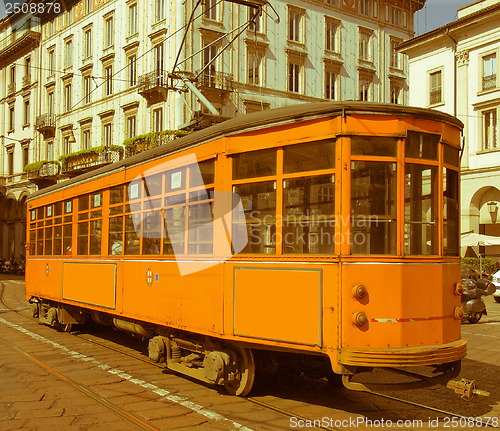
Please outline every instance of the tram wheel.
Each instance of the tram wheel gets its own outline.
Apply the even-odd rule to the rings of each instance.
[[[500,297],[494,297],[495,302],[500,303]]]
[[[249,393],[253,386],[255,378],[255,363],[251,349],[239,348],[237,350],[237,361],[234,365],[233,380],[225,379],[224,384],[226,389],[231,395],[244,396]]]
[[[69,323],[65,324],[60,324],[59,326],[59,330],[62,332],[71,332],[73,327],[73,324]]]
[[[478,323],[480,321],[482,314],[483,313],[473,313],[467,317],[468,322],[472,324]]]

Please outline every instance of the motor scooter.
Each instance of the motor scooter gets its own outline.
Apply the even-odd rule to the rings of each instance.
[[[479,280],[468,279],[463,282],[464,292],[462,295],[461,306],[464,312],[464,317],[468,322],[474,324],[479,322],[483,314],[487,316],[486,306],[481,297],[483,296],[492,295],[496,290],[495,285],[488,280],[483,278],[477,279]]]

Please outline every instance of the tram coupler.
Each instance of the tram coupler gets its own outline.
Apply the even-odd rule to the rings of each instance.
[[[468,400],[472,400],[475,395],[486,396],[490,396],[489,392],[477,389],[476,388],[476,380],[469,380],[462,378],[461,381],[450,381],[447,383],[447,387],[454,390],[456,394],[462,395],[461,399]]]

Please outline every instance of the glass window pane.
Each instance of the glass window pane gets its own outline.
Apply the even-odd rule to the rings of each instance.
[[[432,160],[438,160],[438,146],[440,139],[440,135],[438,135],[408,131],[407,136],[405,150],[407,158],[414,158]]]
[[[290,180],[286,180],[284,185],[283,208],[283,253],[333,254],[334,249],[335,227],[335,177],[331,174],[322,176],[310,177]]]
[[[110,196],[109,201],[110,199],[110,205],[121,203],[124,201],[124,187],[123,185],[119,185],[110,189]]]
[[[190,176],[189,183],[190,187],[195,187],[213,184],[215,176],[215,165],[214,160],[209,160],[198,163],[197,168],[195,165],[190,166]]]
[[[324,140],[322,141],[314,142],[288,146],[284,148],[284,173],[290,173],[317,170],[326,169],[333,169],[335,166],[335,140]]]
[[[277,155],[277,149],[271,149],[269,150],[254,151],[252,152],[239,154],[234,156],[232,161],[233,165],[233,179],[242,179],[276,175]]]
[[[43,255],[43,229],[38,229],[37,232],[37,247],[36,254],[39,255]]]
[[[143,219],[142,222],[142,254],[147,255],[156,255],[160,254],[161,241],[162,229],[162,220],[161,211],[155,211],[142,214]]]
[[[91,208],[97,208],[102,206],[102,191],[98,192],[91,195]]]
[[[78,224],[77,250],[78,255],[88,255],[88,244],[89,230],[89,226],[88,222],[82,222]]]
[[[213,251],[213,216],[211,203],[206,202],[199,204],[190,206],[189,211],[188,224],[189,222],[188,233],[188,254],[211,254]]]
[[[53,255],[61,255],[62,253],[62,226],[56,226],[55,225],[54,230]]]
[[[63,246],[64,254],[67,255],[72,255],[72,225],[64,225],[63,228]]]
[[[395,255],[397,251],[396,246],[396,223],[397,219],[396,190],[397,181],[396,170],[396,163],[384,162],[366,162],[358,161],[352,162],[351,207],[351,254],[378,254]]]
[[[139,232],[137,231],[140,225],[139,220],[142,214],[129,214],[125,216],[125,242],[124,255],[136,255],[140,254],[140,239]]]
[[[363,155],[378,156],[397,157],[397,144],[398,140],[397,138],[377,137],[365,137],[358,136],[354,137],[351,137],[351,155]]]
[[[240,197],[244,210],[246,219],[245,224],[240,224],[233,220],[233,237],[237,238],[244,237],[244,233],[238,231],[245,230],[248,237],[248,243],[241,253],[251,253],[276,254],[276,189],[276,183],[273,181],[264,182],[238,185],[233,187],[233,192]]]
[[[78,210],[79,212],[90,209],[89,208],[89,196],[87,193],[86,195],[80,196],[78,198]]]
[[[438,204],[437,196],[438,184],[438,168],[433,166],[429,166],[413,164],[406,164],[405,169],[405,223],[404,242],[405,254],[428,255],[433,255],[438,254],[438,240],[437,236],[438,230],[437,216]]]
[[[34,255],[36,254],[36,231],[33,231],[33,229],[30,233],[30,245],[29,254],[33,256]]]
[[[144,183],[145,197],[158,195],[162,193],[162,185],[163,175],[161,174],[155,174],[157,175],[150,176],[146,178],[145,179]]]
[[[184,251],[186,228],[185,230],[185,207],[183,206],[176,207],[165,209],[164,214],[165,235],[164,244],[164,254],[170,254],[181,255],[185,254],[185,249]]]
[[[459,176],[458,172],[447,168],[443,168],[443,223],[443,241],[444,255],[459,255],[459,228],[458,230],[459,211],[458,202]]]
[[[61,216],[63,211],[63,203],[61,202],[57,202],[59,203],[54,204],[54,215],[57,216]]]
[[[117,217],[111,217],[109,220],[109,233],[108,250],[108,254],[113,255],[121,255],[123,247],[123,219],[122,215]]]
[[[52,227],[48,227],[50,228],[45,228],[45,255],[52,255]]]
[[[186,186],[186,169],[187,168],[183,167],[166,172],[165,176],[166,186],[166,193],[184,190]]]
[[[444,163],[457,167],[459,166],[459,150],[456,148],[451,147],[447,145],[444,145]]]
[[[92,220],[90,223],[90,255],[101,255],[101,248],[102,226],[102,220]]]

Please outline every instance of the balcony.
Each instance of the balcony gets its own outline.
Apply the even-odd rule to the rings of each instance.
[[[139,76],[138,81],[138,94],[139,94],[148,100],[148,103],[155,103],[166,100],[168,92],[168,75],[166,71],[156,71],[143,75]]]
[[[41,161],[29,164],[24,167],[24,170],[27,174],[28,179],[33,183],[37,185],[39,189],[41,189],[57,183],[57,179],[59,178],[60,168],[60,164],[56,161]]]
[[[196,84],[197,88],[202,89],[213,89],[215,90],[229,92],[233,90],[233,75],[231,74],[221,72],[217,72],[206,70],[198,76]]]
[[[107,148],[104,146],[100,146],[61,156],[59,159],[61,162],[61,172],[66,175],[72,177],[108,164],[120,161],[123,155],[123,147],[117,146],[112,146]]]
[[[430,93],[430,105],[434,105],[442,102],[441,90],[440,88],[437,90],[432,90]]]
[[[189,134],[185,131],[175,130],[168,130],[160,132],[153,132],[145,135],[141,135],[124,140],[125,152],[125,157],[130,157],[152,148],[167,144],[168,142]]]
[[[485,91],[493,89],[495,89],[497,85],[496,84],[496,74],[491,74],[493,75],[483,76],[482,81],[482,90]]]
[[[29,74],[27,74],[23,76],[22,81],[22,88],[26,88],[30,86],[31,82],[31,75]]]
[[[14,94],[16,89],[16,85],[15,82],[11,82],[13,83],[8,84],[7,89],[7,94],[10,95]]]
[[[37,116],[35,126],[36,130],[44,135],[45,139],[50,136],[54,136],[55,132],[55,119],[54,115],[50,114],[41,114],[43,115]]]
[[[30,47],[39,43],[41,34],[40,31],[36,31],[34,28],[39,26],[39,21],[32,19],[26,21],[24,25],[17,29],[13,29],[12,33],[0,41],[0,63],[7,61],[11,57],[17,54],[24,49]]]

